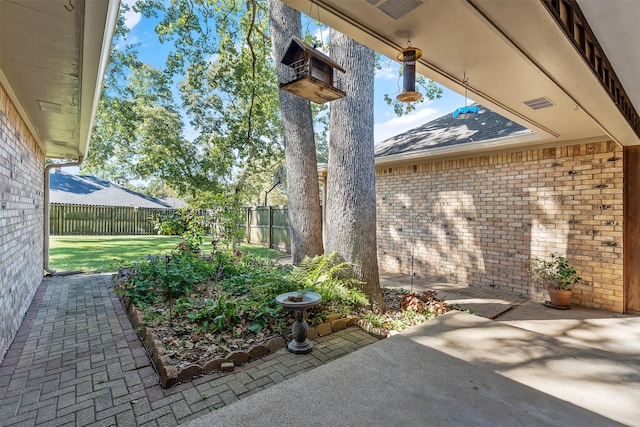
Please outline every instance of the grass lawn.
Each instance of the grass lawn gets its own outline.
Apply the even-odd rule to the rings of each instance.
[[[50,236],[50,266],[57,271],[78,270],[89,272],[103,272],[114,271],[122,261],[131,262],[142,260],[149,254],[163,254],[169,252],[180,242],[180,236]],[[278,251],[255,245],[242,244],[240,249],[244,252],[267,258],[275,258],[284,254]]]

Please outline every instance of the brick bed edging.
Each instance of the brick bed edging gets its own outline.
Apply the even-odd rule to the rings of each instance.
[[[147,349],[152,362],[156,366],[163,388],[169,388],[179,383],[191,381],[194,377],[198,377],[205,373],[216,371],[233,371],[234,367],[243,365],[251,360],[255,360],[276,352],[287,345],[284,337],[271,338],[265,345],[260,344],[250,347],[248,351],[231,351],[224,357],[218,357],[208,361],[202,366],[198,364],[190,364],[181,368],[173,365],[170,357],[151,327],[144,325],[141,312],[125,295],[121,299],[135,328],[139,330],[138,335]],[[327,322],[309,328],[308,339],[315,339],[321,336],[326,336],[354,325],[361,326],[361,320],[357,317],[342,318],[338,315],[331,315],[327,317]],[[368,333],[376,334],[363,328]]]

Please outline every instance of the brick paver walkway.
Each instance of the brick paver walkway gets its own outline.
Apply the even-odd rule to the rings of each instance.
[[[357,328],[350,328],[316,340],[313,352],[307,355],[295,355],[283,350],[250,363],[230,374],[214,373],[166,390],[161,389],[155,372],[119,300],[109,290],[110,274],[44,278],[25,319],[0,368],[0,426],[31,425],[172,426],[197,417],[356,350],[377,340]]]

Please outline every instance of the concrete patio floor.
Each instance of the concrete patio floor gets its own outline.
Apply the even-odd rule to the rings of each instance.
[[[0,425],[134,425],[167,426],[191,422],[196,426],[223,425],[586,425],[640,424],[640,318],[575,307],[567,311],[554,310],[521,297],[489,289],[467,288],[440,289],[439,295],[448,292],[447,300],[473,310],[478,316],[453,312],[381,342],[354,327],[317,340],[311,355],[294,355],[283,350],[226,375],[215,373],[164,391],[119,300],[109,291],[110,274],[45,278],[18,334],[0,366]],[[409,278],[384,276],[383,284],[400,287]],[[416,291],[429,285],[415,281]]]
[[[392,288],[401,288],[418,292],[430,290],[436,290],[439,298],[447,301],[448,303],[478,316],[490,319],[494,319],[528,301],[528,297],[512,293],[490,288],[471,287],[454,283],[447,283],[435,282],[418,277],[414,277],[413,283],[410,276],[398,274],[380,273],[381,286]]]
[[[494,321],[460,312],[451,312],[397,335],[361,349],[335,362],[325,365],[189,423],[188,427],[273,425],[284,426],[450,426],[595,426],[640,425],[640,361],[637,344],[640,339],[640,318],[611,316],[604,313],[581,310],[559,326],[547,328],[525,320]],[[546,308],[539,303],[527,303],[526,317],[534,313],[538,318]],[[517,319],[518,307],[510,313]],[[541,334],[533,329],[547,330]]]

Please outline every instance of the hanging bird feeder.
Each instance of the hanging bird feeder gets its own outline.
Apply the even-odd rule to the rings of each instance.
[[[422,52],[419,48],[411,47],[409,42],[409,46],[398,53],[397,60],[402,62],[403,66],[403,92],[396,97],[397,100],[403,102],[414,102],[420,100],[422,96],[420,93],[415,90],[416,72],[416,61],[421,58]]]
[[[479,106],[467,106],[467,99],[468,79],[465,74],[463,78],[463,83],[465,86],[465,106],[457,109],[453,113],[453,119],[465,119],[469,118],[475,114],[477,114],[479,110]]]
[[[281,83],[279,88],[319,104],[345,97],[346,93],[333,85],[334,68],[345,74],[345,70],[320,51],[308,45],[294,35],[280,62],[294,70],[294,79],[286,83]]]

